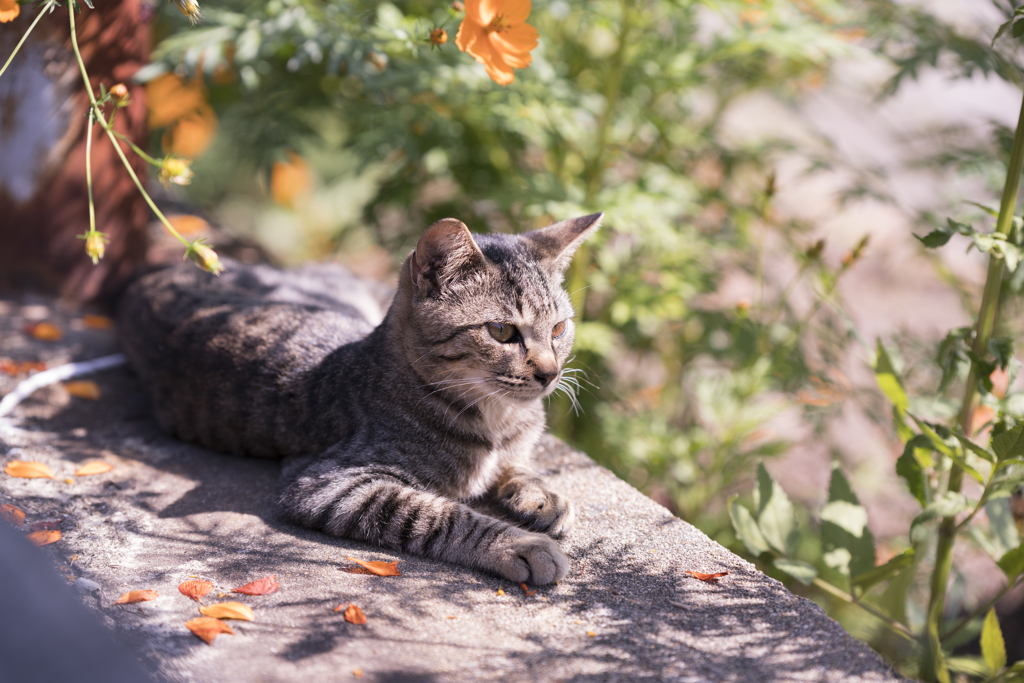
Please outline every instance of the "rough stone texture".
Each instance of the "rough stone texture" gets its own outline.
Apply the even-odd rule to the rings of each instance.
[[[578,505],[578,526],[563,543],[573,565],[569,577],[558,585],[526,595],[520,587],[480,573],[335,538],[281,522],[273,512],[278,463],[219,454],[168,438],[155,425],[136,379],[121,368],[94,376],[104,395],[98,403],[72,398],[60,386],[40,391],[0,425],[0,461],[33,460],[49,464],[57,479],[17,479],[0,473],[0,503],[12,503],[27,513],[25,528],[38,521],[62,520],[63,539],[42,549],[81,597],[162,681],[263,681],[352,680],[355,669],[370,681],[647,681],[900,681],[876,653],[855,640],[813,603],[798,597],[581,454],[550,437],[542,443],[537,460],[549,479]],[[0,300],[0,358],[82,360],[114,351],[113,333],[82,329],[75,314],[41,302],[38,309]],[[210,605],[229,589],[274,573],[282,588],[271,596],[224,595],[252,606],[255,622],[229,622],[236,635],[222,635],[208,646],[185,629],[184,622],[199,615],[197,604],[177,591],[178,584],[194,576],[213,581],[217,588],[201,602]],[[61,342],[44,346],[20,332],[25,317],[43,314],[69,332]],[[402,577],[384,578],[357,573],[347,555],[369,560],[398,560]],[[112,604],[122,593],[138,589],[157,590],[158,600],[130,605]],[[350,625],[334,607],[357,603],[369,618],[365,626]],[[77,467],[98,458],[115,466],[110,473],[75,478]],[[682,573],[687,570],[730,573],[718,582],[702,582]],[[9,391],[15,381],[0,378],[0,392]]]

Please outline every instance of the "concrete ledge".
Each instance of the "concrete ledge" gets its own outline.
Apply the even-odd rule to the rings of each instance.
[[[29,514],[26,524],[63,518],[63,540],[43,548],[61,574],[76,582],[82,599],[161,681],[352,681],[355,669],[368,681],[901,681],[876,653],[854,639],[814,604],[796,596],[578,452],[549,437],[537,452],[540,469],[578,505],[578,526],[563,543],[573,564],[569,578],[527,597],[520,587],[480,573],[369,547],[280,522],[273,513],[278,463],[218,454],[171,439],[157,430],[135,378],[123,369],[94,377],[105,393],[100,402],[71,401],[57,389],[41,392],[0,425],[2,463],[13,459],[42,461],[52,467],[57,479],[17,479],[0,473],[0,503],[12,503]],[[229,596],[254,608],[255,622],[230,622],[236,635],[221,635],[209,646],[187,631],[183,623],[199,615],[197,604],[179,593],[176,586],[193,575],[214,581],[217,587],[202,604],[218,603],[217,594],[269,574],[276,574],[282,589],[270,596]],[[403,577],[383,578],[351,573],[345,556],[398,561]],[[159,591],[158,600],[130,605],[112,605],[120,594],[137,588]],[[81,463],[99,458],[116,466],[110,473],[79,478],[72,475]],[[334,606],[356,602],[369,618],[365,627],[347,623]],[[687,570],[730,573],[717,583],[704,583],[682,573]]]

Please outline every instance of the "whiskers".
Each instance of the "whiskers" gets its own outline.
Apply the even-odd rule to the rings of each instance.
[[[587,373],[583,370],[579,368],[563,367],[560,377],[554,391],[549,395],[549,399],[557,393],[561,393],[569,399],[574,413],[577,417],[581,414],[582,408],[577,397],[581,390],[586,390],[581,383],[585,383],[595,388],[597,387],[587,379]],[[566,362],[571,362],[575,356],[569,358]]]

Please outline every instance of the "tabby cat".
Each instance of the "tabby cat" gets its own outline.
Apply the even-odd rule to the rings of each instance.
[[[603,214],[594,214],[519,235],[474,235],[457,219],[444,219],[428,227],[402,266],[397,291],[385,315],[381,312],[387,295],[336,266],[312,266],[290,272],[229,262],[219,278],[187,265],[153,272],[132,283],[119,304],[118,329],[129,361],[151,394],[160,424],[176,436],[217,450],[284,459],[279,509],[291,521],[337,535],[492,572],[511,581],[547,584],[563,579],[569,562],[554,539],[570,529],[574,508],[532,473],[528,462],[545,426],[542,399],[554,392],[574,339],[573,310],[561,281],[574,251],[597,227]],[[464,503],[488,495],[517,526],[473,510]]]

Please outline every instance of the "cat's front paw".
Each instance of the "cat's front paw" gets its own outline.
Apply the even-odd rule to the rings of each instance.
[[[561,537],[571,528],[575,520],[574,508],[566,498],[546,488],[536,480],[512,479],[500,488],[498,494],[499,501],[519,520],[526,523],[531,530],[543,532],[554,537]]]
[[[544,585],[558,582],[564,578],[568,572],[569,566],[568,560],[557,543],[545,535],[517,530],[507,538],[498,552],[490,569],[504,578],[517,583],[529,582],[534,585]]]

